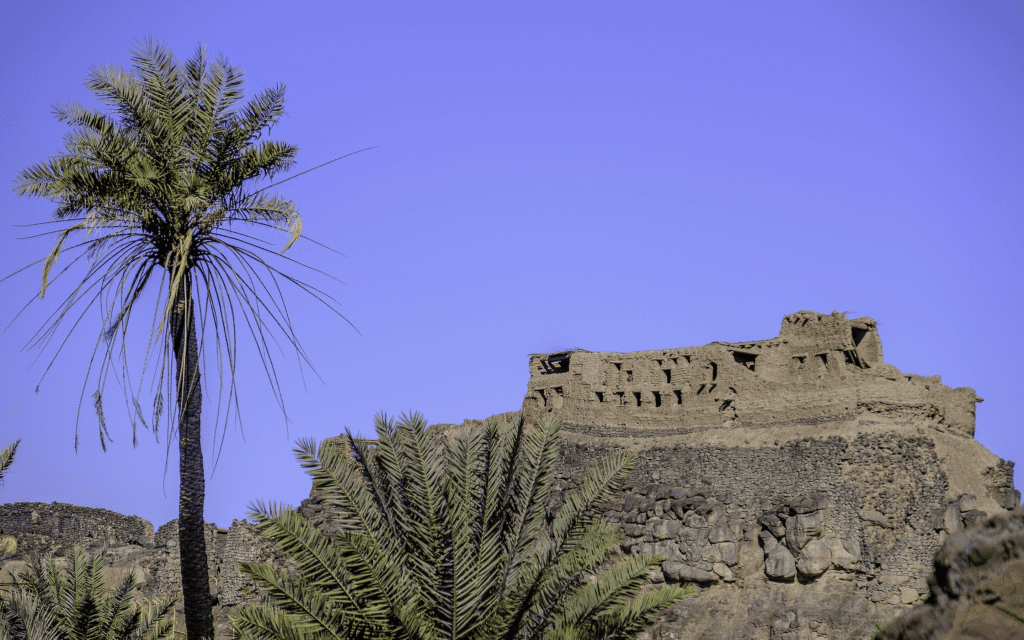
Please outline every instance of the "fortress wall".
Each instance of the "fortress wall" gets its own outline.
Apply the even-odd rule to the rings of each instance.
[[[850,321],[840,314],[826,315],[804,312],[786,316],[777,338],[741,343],[718,342],[700,347],[624,353],[567,352],[530,355],[530,377],[522,409],[529,424],[547,416],[579,424],[591,423],[642,428],[770,423],[854,412],[885,412],[892,417],[927,418],[934,428],[973,438],[976,395],[972,388],[946,388],[939,377],[901,373],[896,367],[884,364],[876,324],[869,317]]]
[[[62,545],[84,544],[97,540],[105,540],[112,543],[133,544],[152,547],[154,543],[154,533],[152,523],[137,516],[127,516],[101,508],[91,508],[56,502],[51,504],[34,502],[0,504],[0,532],[13,534],[28,533],[45,536]]]

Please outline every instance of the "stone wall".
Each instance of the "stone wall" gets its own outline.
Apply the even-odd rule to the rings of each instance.
[[[0,504],[0,532],[13,534],[30,532],[45,536],[62,545],[82,544],[104,540],[111,543],[134,544],[151,547],[154,543],[154,531],[151,523],[137,516],[126,516],[106,509],[90,508],[55,502],[51,504],[31,502],[24,503]]]

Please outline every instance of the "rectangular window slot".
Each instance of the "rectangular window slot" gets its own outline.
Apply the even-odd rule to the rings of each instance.
[[[620,371],[622,363],[615,362],[611,363],[615,366],[616,370],[616,371]]]
[[[676,398],[676,404],[681,406],[682,402],[682,394],[681,390],[674,390],[673,392]]]
[[[794,357],[793,359],[797,361],[798,365],[797,369],[799,370],[803,369],[804,365],[805,357]]]
[[[733,352],[732,354],[736,362],[744,366],[751,371],[755,371],[755,363],[757,356],[753,354],[738,352]]]
[[[571,353],[558,353],[550,356],[542,362],[545,374],[550,374],[568,372]]]
[[[697,391],[696,395],[700,395],[701,393],[707,385],[705,384],[701,384]]]
[[[655,391],[653,394],[655,402],[655,407],[660,407],[661,405],[661,396],[660,392]]]
[[[731,405],[733,401],[731,400],[725,400],[722,404],[719,409],[720,412],[724,411],[731,406]]]
[[[905,376],[906,381],[911,381],[911,377],[909,376]]]
[[[663,372],[665,376],[665,382],[670,384],[672,379],[672,373],[671,369],[663,369]]]
[[[867,329],[852,328],[852,338],[855,346],[859,346],[868,333]]]
[[[828,358],[827,354],[817,354],[816,357],[819,358],[822,364],[827,371],[828,369]]]
[[[626,371],[627,377],[627,382],[632,382],[633,380],[633,372],[629,370]]]
[[[604,396],[603,392],[595,392],[595,396],[598,402],[603,403],[604,401]]]
[[[555,387],[554,390],[558,397],[562,397],[563,393],[563,388],[561,387]]]
[[[547,399],[545,394],[543,390],[538,390],[537,392],[539,395],[542,402],[542,406],[547,406]]]
[[[689,355],[685,355],[683,356],[687,364],[688,364],[691,362],[691,358]]]
[[[617,396],[619,406],[624,404],[624,392],[615,392],[616,397]]]
[[[678,365],[678,358],[671,358],[673,364]]]
[[[633,392],[634,398],[635,396],[636,406],[638,407],[642,406],[641,392]]]
[[[659,360],[656,360],[658,367],[661,367],[663,363],[663,360],[657,359]]]
[[[710,366],[712,370],[712,381],[715,381],[717,378],[717,364],[714,362],[710,362]]]

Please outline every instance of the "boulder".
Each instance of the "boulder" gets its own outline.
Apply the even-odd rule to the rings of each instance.
[[[946,507],[943,515],[942,526],[942,530],[951,535],[963,530],[964,527],[961,516],[960,507],[957,502],[950,502]]]
[[[797,552],[803,549],[810,540],[820,537],[825,517],[825,511],[815,511],[811,512],[793,515],[787,521],[785,538],[787,545],[792,552]]]
[[[792,499],[788,505],[791,511],[795,514],[808,514],[826,509],[828,505],[828,496],[823,492],[815,492],[808,494],[803,494]]]
[[[971,494],[963,494],[958,497],[957,501],[961,512],[966,512],[974,510],[977,508],[977,499],[975,495]]]
[[[710,528],[709,535],[709,540],[712,543],[727,542],[736,542],[736,536],[726,522],[719,522]]]
[[[842,540],[834,537],[826,537],[820,541],[829,549],[832,564],[836,567],[849,571],[856,570],[859,560],[859,553],[855,556],[847,550]]]
[[[794,557],[786,547],[782,545],[777,545],[772,551],[767,554],[765,561],[765,572],[770,578],[777,579],[792,579],[796,574],[796,565]]]
[[[711,545],[712,553],[712,561],[722,563],[731,566],[738,564],[738,548],[735,542],[722,542],[720,543]]]
[[[782,538],[786,531],[785,526],[780,518],[778,513],[774,511],[770,511],[762,514],[758,519],[758,523],[777,538]]]
[[[663,564],[662,568],[666,576],[680,582],[696,582],[701,583],[716,582],[721,578],[717,575],[712,573],[683,563],[670,561]]]
[[[813,539],[801,550],[799,560],[796,567],[802,578],[814,578],[819,576],[825,572],[831,564],[832,560],[830,550],[821,540]]]

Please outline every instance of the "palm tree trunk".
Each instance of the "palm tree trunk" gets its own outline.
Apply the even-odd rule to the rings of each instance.
[[[171,319],[173,346],[177,363],[177,402],[179,418],[180,489],[178,531],[182,584],[186,629],[189,640],[213,639],[214,631],[204,529],[205,478],[201,441],[200,418],[202,403],[195,318],[190,277],[186,274],[177,290]]]

